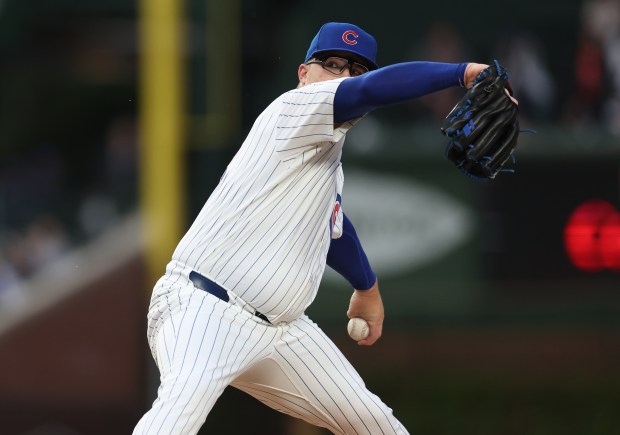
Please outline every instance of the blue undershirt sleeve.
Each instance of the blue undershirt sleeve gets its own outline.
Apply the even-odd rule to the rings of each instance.
[[[337,239],[332,239],[327,257],[327,264],[346,279],[356,290],[368,290],[376,283],[376,276],[370,265],[356,232],[352,224],[345,214],[343,214],[343,233],[341,237]]]
[[[367,73],[360,76],[346,79],[339,85],[334,98],[334,123],[340,123],[357,118],[377,108],[399,103],[454,86],[458,86],[464,82],[464,74],[467,63],[454,64],[433,62],[408,62],[390,65]]]

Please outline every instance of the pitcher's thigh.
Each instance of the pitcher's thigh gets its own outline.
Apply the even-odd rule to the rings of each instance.
[[[236,307],[208,295],[196,306],[192,306],[180,315],[172,317],[162,326],[156,338],[156,358],[161,376],[161,384],[158,391],[158,396],[152,407],[142,419],[133,434],[196,434],[206,419],[208,414],[224,390],[234,378],[256,359],[261,359],[261,354],[255,349],[268,349],[274,337],[273,333],[263,333],[257,343],[251,343],[248,338],[258,326],[249,314]]]
[[[268,369],[258,373],[266,378],[243,383],[249,378],[241,379],[233,384],[274,408],[318,426],[325,427],[335,433],[350,434],[406,434],[407,432],[399,421],[393,416],[392,411],[381,399],[367,389],[361,377],[331,340],[310,320],[305,316],[289,324],[271,357],[273,362]]]

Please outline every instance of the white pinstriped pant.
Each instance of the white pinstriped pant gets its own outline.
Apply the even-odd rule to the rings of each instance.
[[[338,434],[407,434],[406,430],[383,402],[366,388],[360,376],[328,337],[305,315],[291,322],[275,326],[261,320],[239,307],[202,291],[193,288],[178,299],[153,334],[149,341],[161,375],[161,382],[156,400],[134,429],[134,434],[196,434],[220,395],[228,385],[241,389],[272,408]]]

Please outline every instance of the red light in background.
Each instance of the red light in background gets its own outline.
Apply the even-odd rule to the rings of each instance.
[[[614,213],[606,218],[602,224],[600,230],[600,250],[603,266],[611,270],[620,271],[620,213]]]
[[[585,271],[594,272],[609,268],[620,271],[620,215],[610,203],[600,200],[592,200],[579,205],[572,213],[565,227],[564,234],[565,248],[571,262],[577,268]]]

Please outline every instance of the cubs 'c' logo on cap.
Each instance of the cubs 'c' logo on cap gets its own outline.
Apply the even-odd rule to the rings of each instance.
[[[348,30],[343,33],[342,38],[342,39],[346,44],[350,45],[354,45],[358,44],[356,38],[360,37],[359,36],[355,31],[351,30]]]

